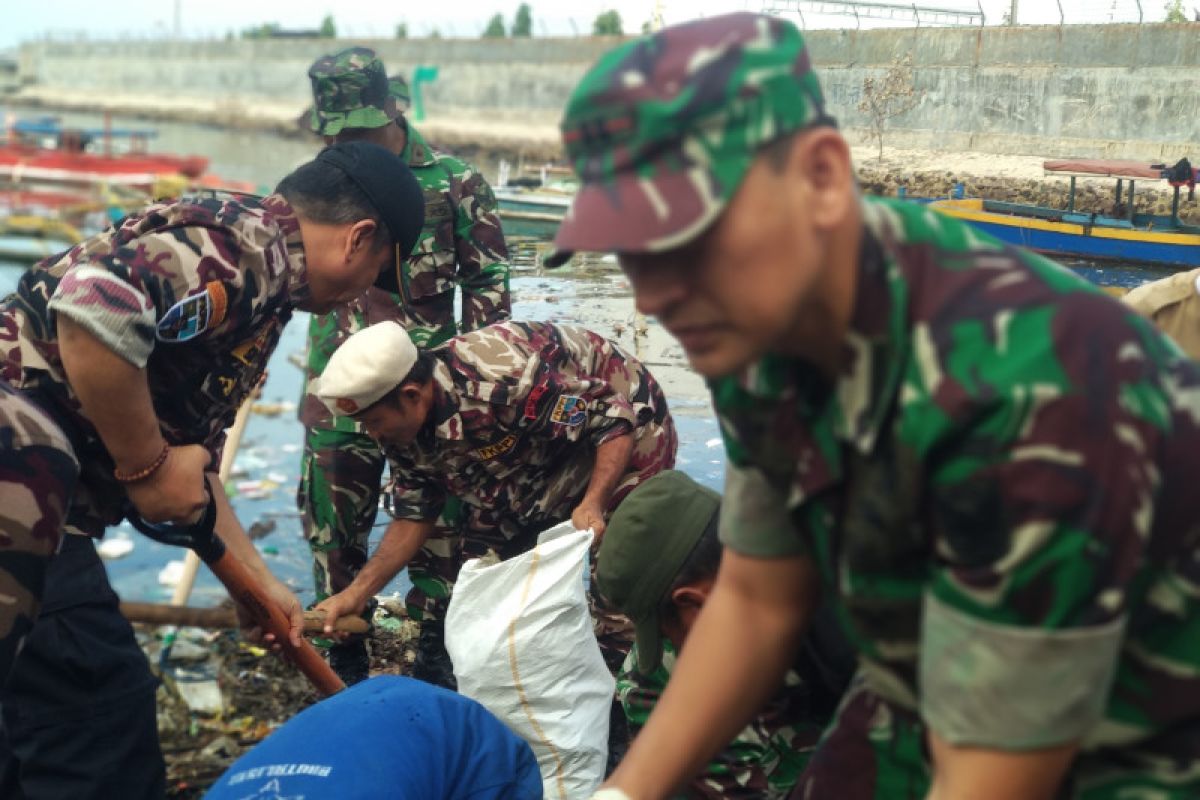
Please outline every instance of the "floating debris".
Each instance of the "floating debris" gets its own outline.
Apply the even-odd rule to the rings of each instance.
[[[159,584],[170,587],[176,586],[181,580],[184,569],[184,561],[180,560],[170,560],[159,572],[157,578]]]
[[[118,559],[127,555],[133,551],[135,545],[132,539],[125,535],[121,534],[106,536],[96,547],[98,553],[103,559],[112,560]]]

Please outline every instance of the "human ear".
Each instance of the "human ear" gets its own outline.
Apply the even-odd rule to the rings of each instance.
[[[818,229],[833,229],[841,224],[857,202],[856,182],[848,145],[838,130],[828,127],[818,127],[804,133],[791,151],[788,161],[788,175],[802,179],[810,191],[805,203],[807,215]]]
[[[369,252],[374,244],[378,226],[374,220],[368,219],[362,219],[352,225],[348,233],[346,254],[347,262],[353,255],[363,252]]]

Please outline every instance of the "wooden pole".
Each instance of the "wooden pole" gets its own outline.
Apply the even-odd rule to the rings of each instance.
[[[201,608],[197,607],[123,601],[119,604],[122,615],[131,622],[148,624],[217,629],[234,629],[240,626],[235,609],[231,607]],[[370,630],[367,622],[358,616],[340,617],[335,624],[335,631],[364,634]],[[323,633],[326,615],[318,611],[305,611],[304,616],[304,633],[318,636]]]

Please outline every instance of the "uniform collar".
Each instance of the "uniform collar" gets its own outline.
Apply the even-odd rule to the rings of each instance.
[[[406,131],[406,144],[400,156],[405,163],[412,167],[421,167],[430,166],[436,163],[436,158],[432,149],[417,130],[405,118],[404,122]]]
[[[843,341],[843,368],[836,385],[837,427],[839,436],[865,454],[871,452],[893,406],[907,358],[909,347],[907,324],[908,289],[896,259],[896,247],[904,240],[900,220],[892,214],[888,205],[865,201],[861,205],[864,221],[862,247],[858,267],[858,284],[850,323]]]
[[[306,260],[302,242],[300,225],[294,210],[280,194],[271,194],[261,200],[260,204],[264,213],[264,222],[275,226],[284,236],[284,243],[287,253],[287,287],[289,303],[293,306],[302,307],[311,299]]]

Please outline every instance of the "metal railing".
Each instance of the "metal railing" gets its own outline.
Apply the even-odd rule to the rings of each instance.
[[[918,27],[976,27],[986,24],[986,17],[978,0],[976,10],[923,6],[911,3],[864,2],[858,0],[766,0],[762,5],[762,12],[774,15],[797,14],[805,25],[804,11],[818,15],[848,17],[856,20],[856,27],[861,27],[861,20],[879,20],[902,23]]]

